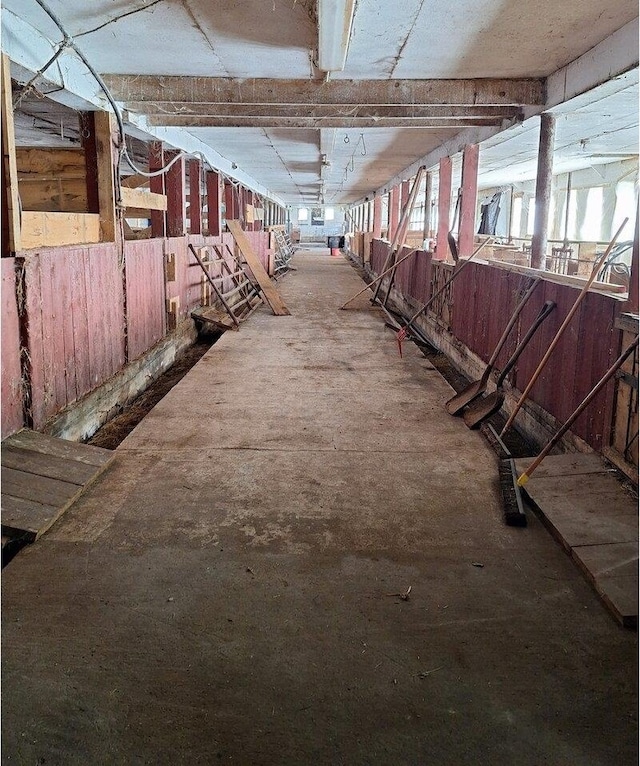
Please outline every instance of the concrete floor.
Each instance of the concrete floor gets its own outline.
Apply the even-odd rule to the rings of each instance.
[[[617,765],[637,763],[637,635],[618,627],[566,555],[534,518],[526,530],[503,526],[494,456],[481,437],[442,409],[452,389],[410,343],[401,361],[392,334],[364,296],[351,312],[337,308],[363,285],[354,270],[341,258],[298,253],[294,272],[278,284],[294,316],[276,318],[263,308],[237,333],[227,333],[124,441],[111,468],[43,539],[24,551],[5,569],[3,587],[3,763],[60,765],[91,764],[358,764]],[[409,601],[394,597],[412,586]]]

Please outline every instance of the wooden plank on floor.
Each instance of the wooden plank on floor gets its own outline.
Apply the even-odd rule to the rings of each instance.
[[[36,475],[60,480],[81,486],[88,482],[95,475],[96,467],[79,461],[45,454],[26,449],[8,445],[3,445],[1,453],[1,463],[2,467],[10,468]]]
[[[35,541],[39,536],[50,527],[63,511],[64,507],[59,509],[52,505],[44,504],[10,495],[3,491],[2,498],[2,532],[10,537],[14,537],[26,535],[27,539],[31,542]]]
[[[80,444],[56,438],[28,429],[24,429],[4,439],[1,447],[11,446],[71,460],[99,467],[106,465],[115,456],[112,451],[90,445]]]
[[[290,315],[290,312],[278,292],[275,288],[245,233],[237,220],[226,220],[227,225],[261,289],[264,297],[273,311],[274,315]]]
[[[196,319],[212,324],[215,328],[223,331],[230,330],[237,330],[238,328],[233,322],[227,314],[214,308],[199,308],[192,311],[191,316]]]
[[[568,475],[573,476],[596,473],[610,473],[610,469],[606,466],[600,457],[596,454],[569,453],[560,455],[553,455],[546,458],[535,472],[534,476],[536,480],[543,478]],[[534,457],[517,459],[516,465],[520,473],[532,462]]]
[[[49,504],[57,507],[65,504],[79,492],[78,485],[9,468],[1,468],[2,493],[44,504]]]
[[[523,488],[526,495],[539,512],[543,521],[558,541],[568,552],[607,607],[621,624],[630,627],[637,625],[638,607],[638,512],[637,501],[602,463],[597,455],[562,455],[549,457]],[[524,470],[531,460],[522,459],[515,461],[519,473]]]
[[[604,545],[578,546],[572,550],[572,557],[592,584],[604,602],[620,623],[626,627],[636,627],[638,612],[638,542],[634,542]]]

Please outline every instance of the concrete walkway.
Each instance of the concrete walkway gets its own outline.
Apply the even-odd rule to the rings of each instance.
[[[263,308],[237,333],[227,333],[124,441],[112,466],[51,531],[7,566],[3,580],[3,763],[72,766],[90,764],[404,765],[607,766],[637,763],[637,636],[617,626],[572,562],[534,518],[526,530],[503,526],[495,459],[481,437],[442,409],[452,389],[410,343],[401,361],[392,334],[365,296],[348,312],[337,308],[363,284],[345,260],[302,252],[293,260],[297,270],[278,283],[293,316],[276,318]],[[396,596],[412,587],[408,601]]]

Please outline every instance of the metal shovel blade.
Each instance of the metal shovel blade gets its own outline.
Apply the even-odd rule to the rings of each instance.
[[[490,394],[475,406],[468,409],[464,414],[464,423],[471,429],[475,429],[479,427],[483,421],[500,410],[504,401],[504,394],[501,390],[497,390]]]
[[[445,407],[448,413],[455,416],[460,414],[462,410],[479,396],[483,394],[486,389],[487,381],[484,377],[475,381],[468,385],[461,391],[446,402]]]

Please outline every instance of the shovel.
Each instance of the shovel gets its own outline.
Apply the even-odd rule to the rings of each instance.
[[[464,422],[470,429],[477,429],[483,421],[501,409],[505,397],[503,385],[509,372],[513,369],[518,359],[539,327],[554,309],[556,305],[554,301],[546,301],[538,315],[508,361],[499,376],[496,385],[496,390],[464,413]]]
[[[485,392],[491,371],[497,359],[499,354],[525,305],[540,282],[542,278],[536,278],[532,283],[516,308],[496,346],[492,355],[480,379],[472,382],[461,391],[446,402],[445,407],[451,416],[460,414],[465,406],[469,405],[472,401]]]

